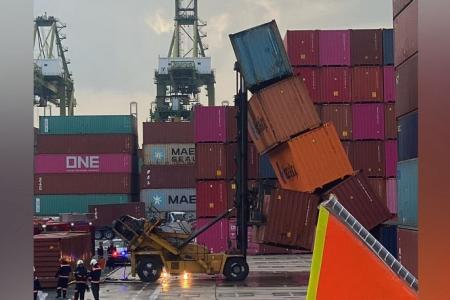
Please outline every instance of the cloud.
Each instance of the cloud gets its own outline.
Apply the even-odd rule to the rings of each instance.
[[[228,42],[228,35],[227,35],[230,22],[231,22],[231,18],[230,14],[226,13],[221,13],[223,14],[212,16],[211,19],[215,21],[208,23],[208,26],[206,27],[206,31],[208,35],[206,39],[206,44],[209,44],[216,48],[223,45],[224,41]]]
[[[148,26],[158,35],[170,32],[173,30],[173,23],[172,18],[168,17],[170,16],[165,16],[164,11],[160,9],[159,9],[155,11],[155,13],[147,17],[146,16],[145,22],[147,26]]]

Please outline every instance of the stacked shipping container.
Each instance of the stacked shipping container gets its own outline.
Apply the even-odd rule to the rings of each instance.
[[[90,204],[124,203],[134,200],[137,193],[137,143],[136,120],[134,116],[68,116],[40,117],[40,126],[36,146],[36,153],[34,163],[34,211],[36,215],[56,215],[62,213],[86,213]]]

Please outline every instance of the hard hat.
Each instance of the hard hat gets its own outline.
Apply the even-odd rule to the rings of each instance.
[[[85,263],[84,262],[83,260],[78,260],[77,263],[77,265],[81,265]]]
[[[92,259],[90,263],[90,265],[93,265],[97,264],[97,260],[96,259]]]

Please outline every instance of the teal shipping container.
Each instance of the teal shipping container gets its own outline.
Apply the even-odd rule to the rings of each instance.
[[[273,19],[273,21],[230,35],[230,39],[238,62],[247,87],[253,93],[262,88],[282,79],[293,75],[293,71],[278,28],[276,23]]]
[[[103,115],[91,116],[85,115],[87,116],[40,116],[39,133],[42,134],[60,135],[83,134],[137,134],[137,122],[135,117],[131,115]]]
[[[44,195],[34,196],[33,203],[33,207],[34,215],[41,216],[55,216],[61,213],[88,213],[88,205],[111,204],[117,204],[131,202],[133,196],[126,194],[103,194],[99,195]]]
[[[418,227],[418,158],[412,159],[398,162],[397,167],[397,185],[398,207],[398,220],[401,225],[413,227]]]

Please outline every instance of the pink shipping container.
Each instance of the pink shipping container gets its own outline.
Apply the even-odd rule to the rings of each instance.
[[[351,69],[347,67],[325,67],[320,69],[320,97],[319,102],[328,103],[342,103],[351,102]]]
[[[384,97],[384,101],[387,102],[395,102],[395,71],[393,66],[386,66],[383,68],[383,72],[384,92],[383,90]]]
[[[41,154],[35,156],[34,163],[35,173],[39,173],[43,174],[50,173],[131,173],[133,170],[132,156],[128,154]]]
[[[385,146],[386,166],[386,177],[396,177],[397,167],[398,156],[397,141],[395,140],[390,140],[385,142]]]
[[[214,217],[219,215],[225,212],[229,208],[234,207],[234,202],[236,190],[236,186],[234,182],[228,181],[221,180],[217,181],[198,181],[196,187],[196,214],[198,218],[205,217]]]
[[[229,221],[226,219],[222,219],[197,237],[197,243],[204,245],[208,248],[211,253],[216,253],[228,250],[229,246]],[[197,218],[196,228],[200,229],[210,223],[215,218]]]
[[[314,67],[295,67],[294,70],[294,74],[302,79],[302,80],[307,88],[307,89],[312,100],[316,103],[320,102],[321,95],[320,84],[319,86],[320,80],[320,68]]]
[[[197,106],[194,110],[195,143],[204,142],[221,142],[223,143],[236,141],[237,137],[236,107],[232,106],[215,106],[213,107]]]
[[[353,138],[355,140],[370,140],[374,139],[379,140],[383,140],[385,135],[384,128],[384,104],[354,104],[352,107]]]
[[[319,33],[319,64],[323,66],[350,66],[351,51],[350,50],[350,30],[320,30]]]
[[[285,47],[290,61],[293,66],[307,65],[312,66],[317,66],[319,63],[319,36],[317,30],[287,30],[284,40]]]
[[[389,178],[387,179],[386,180],[386,194],[387,204],[389,211],[393,214],[397,214],[397,182],[396,178]]]

